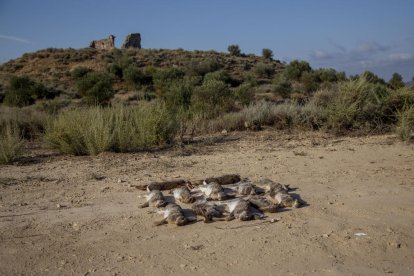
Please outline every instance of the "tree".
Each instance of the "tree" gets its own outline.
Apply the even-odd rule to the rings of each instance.
[[[386,83],[383,79],[377,76],[377,75],[370,71],[366,71],[360,76],[363,78],[368,82],[370,83],[379,84],[385,85]]]
[[[228,46],[228,50],[230,54],[230,55],[235,56],[239,56],[241,55],[241,51],[239,45],[233,44]]]
[[[271,60],[273,59],[273,54],[272,50],[268,49],[269,48],[266,48],[262,49],[262,56],[264,59]]]
[[[310,72],[313,70],[312,69],[308,62],[304,61],[293,60],[286,66],[283,72],[284,76],[289,80],[299,80],[304,72]]]
[[[397,73],[394,73],[388,84],[391,88],[396,90],[397,89],[404,87],[405,85],[403,81],[403,79],[401,75]]]

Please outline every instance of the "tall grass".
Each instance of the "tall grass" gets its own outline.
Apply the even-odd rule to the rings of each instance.
[[[32,107],[26,107],[22,108],[12,107],[0,106],[0,129],[5,129],[7,125],[11,125],[17,129],[21,136],[27,139],[34,139],[39,137],[43,135],[47,123],[49,119],[49,115],[47,113],[37,110]]]
[[[138,106],[132,107],[114,106],[116,107],[94,107],[67,111],[62,113],[48,126],[45,138],[53,147],[64,153],[78,155],[95,155],[105,151],[117,151],[124,152],[144,150],[165,143],[169,143],[174,139],[177,129],[177,125],[175,117],[169,113],[165,106],[160,103],[154,103],[142,102]]]
[[[293,102],[289,103],[277,104],[263,101],[252,104],[238,112],[228,113],[209,121],[204,123],[204,129],[210,132],[220,131],[224,129],[228,131],[243,130],[252,125],[273,126],[279,129],[285,129],[297,126],[308,128],[318,128],[323,120],[320,116],[323,112],[319,113],[320,108],[312,104],[304,105],[306,106],[299,105]]]
[[[383,85],[370,83],[361,78],[357,80],[344,82],[339,85],[339,86],[335,96],[327,107],[327,128],[339,131],[357,129],[374,129],[382,127],[384,122],[383,121],[387,119],[384,112],[383,113],[385,103],[390,94],[389,89]]]
[[[414,105],[413,105],[400,112],[399,111],[397,115],[398,121],[396,128],[396,133],[400,139],[404,141],[408,141],[412,139],[413,138],[412,134],[414,131]]]
[[[2,128],[0,130],[0,164],[5,164],[10,163],[17,159],[21,154],[24,143],[19,131],[16,125],[11,124],[7,124]]]

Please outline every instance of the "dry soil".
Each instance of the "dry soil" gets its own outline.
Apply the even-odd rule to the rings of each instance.
[[[92,157],[65,156],[32,147],[29,155],[13,165],[0,167],[0,275],[165,275],[169,274],[238,275],[375,275],[389,273],[414,276],[414,145],[401,142],[392,135],[361,137],[335,137],[319,133],[283,133],[269,130],[255,133],[247,132],[199,138],[196,144],[144,153],[124,154],[107,153]],[[206,224],[200,221],[180,228],[172,225],[153,226],[153,222],[161,218],[154,208],[140,209],[139,205],[144,202],[144,193],[133,186],[151,181],[181,178],[196,179],[220,175],[225,173],[237,173],[254,181],[266,177],[291,186],[308,204],[304,207],[268,215],[267,219],[245,222],[235,221]]]

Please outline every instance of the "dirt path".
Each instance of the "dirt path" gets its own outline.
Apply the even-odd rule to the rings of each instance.
[[[414,275],[414,146],[400,142],[392,136],[377,136],[357,138],[332,138],[319,133],[279,134],[273,130],[256,133],[236,133],[228,136],[206,138],[198,144],[159,152],[131,154],[104,154],[94,157],[74,157],[34,153],[34,157],[19,165],[0,167],[0,275],[165,275],[169,274],[242,275],[274,275],[278,274],[307,275],[330,275],[334,274],[363,275],[393,273],[397,275]],[[177,178],[202,178],[225,173],[238,173],[253,180],[265,177],[290,185],[309,203],[307,207],[271,214],[264,221],[196,223],[184,227],[166,226],[154,227],[152,222],[161,218],[153,208],[139,209],[144,193],[131,186],[153,180]],[[363,232],[366,236],[355,236]]]

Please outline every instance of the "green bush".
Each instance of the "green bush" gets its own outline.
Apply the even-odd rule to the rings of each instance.
[[[346,76],[344,72],[338,72],[334,69],[330,68],[322,68],[314,71],[314,75],[315,74],[318,81],[321,82],[335,82],[344,81],[346,80]]]
[[[276,104],[264,101],[259,101],[248,106],[238,112],[224,114],[212,120],[210,120],[204,128],[208,131],[221,131],[224,129],[228,131],[241,130],[247,129],[245,128],[253,125],[268,126],[274,126],[280,129],[285,129],[294,126],[294,122],[298,121],[296,118],[300,111],[300,106],[293,104],[286,103],[284,104]]]
[[[177,119],[175,115],[169,111],[163,103],[153,103],[143,102],[136,107],[130,108],[115,108],[114,135],[113,151],[129,152],[145,150],[155,146],[172,143],[173,142],[178,129]]]
[[[234,92],[236,98],[242,105],[246,106],[250,104],[254,99],[254,97],[255,95],[253,86],[247,83],[245,84],[243,84],[237,87]]]
[[[91,71],[90,69],[85,67],[80,66],[75,68],[70,71],[70,76],[75,80],[79,79],[85,76]]]
[[[211,72],[205,75],[203,81],[203,82],[214,81],[220,81],[226,83],[230,83],[231,79],[229,75],[226,71],[222,70],[218,70],[220,71]]]
[[[103,73],[91,72],[86,75],[86,76],[82,78],[77,81],[77,88],[80,94],[83,98],[86,103],[93,105],[106,103],[112,98],[114,94],[112,86],[112,78],[107,74]]]
[[[414,131],[414,105],[412,105],[401,111],[397,113],[398,122],[396,128],[396,133],[400,139],[404,141],[408,141],[412,139],[412,134]]]
[[[167,107],[171,110],[175,110],[179,109],[188,110],[191,105],[191,99],[195,88],[195,84],[198,82],[198,78],[187,78],[189,77],[172,82],[166,91],[161,98],[165,101]]]
[[[291,94],[293,90],[293,87],[291,82],[282,75],[278,75],[273,81],[274,82],[273,93],[279,95],[284,98],[288,98]]]
[[[228,85],[225,82],[213,79],[204,79],[203,84],[195,89],[192,99],[192,106],[195,111],[201,113],[204,117],[209,118],[214,117],[227,110],[230,104],[232,95]]]
[[[159,69],[154,72],[152,76],[153,78],[153,82],[157,91],[157,92],[161,97],[168,89],[169,85],[175,81],[179,80],[183,78],[185,74],[185,72],[179,69],[175,68],[169,68],[165,69]]]
[[[21,154],[23,147],[24,143],[19,131],[18,127],[12,124],[8,124],[0,129],[0,164],[5,164],[10,163],[16,160]]]
[[[117,78],[122,79],[123,77],[123,69],[119,64],[113,63],[108,63],[106,67],[107,72]]]
[[[147,83],[146,77],[140,68],[139,68],[134,65],[129,65],[123,72],[123,78],[128,84],[133,86],[137,86],[145,84]]]
[[[386,85],[386,82],[381,78],[377,76],[377,75],[370,71],[366,71],[362,73],[358,78],[365,80],[365,81],[370,83],[377,84]]]
[[[271,78],[275,73],[275,69],[273,65],[271,64],[262,63],[258,63],[255,67],[254,70],[258,78]]]
[[[36,110],[32,107],[19,108],[13,107],[0,107],[0,129],[5,129],[8,125],[12,125],[13,127],[17,128],[19,133],[23,138],[30,139],[34,139],[42,135],[43,135],[46,125],[50,117],[46,113]]]
[[[389,82],[389,86],[393,89],[399,89],[405,87],[405,85],[403,81],[403,79],[401,75],[397,73],[394,73],[392,76],[392,77]]]
[[[104,108],[102,107],[94,107],[83,109],[72,110],[60,113],[56,119],[48,126],[45,137],[51,146],[66,154],[83,155],[94,155],[104,151],[119,151],[124,152],[144,150],[159,145],[172,142],[177,131],[177,124],[176,119],[163,104],[155,103],[141,102],[138,106],[132,107],[126,107],[120,106]]]
[[[313,70],[312,69],[308,62],[304,61],[293,60],[285,67],[282,73],[288,80],[294,80],[299,81],[301,77],[304,72],[310,72]]]
[[[354,129],[380,129],[384,127],[384,123],[388,118],[383,112],[385,103],[390,93],[386,86],[379,84],[370,83],[363,79],[358,79],[360,80],[344,82],[339,85],[337,94],[332,104],[328,108],[328,127],[337,131],[340,131]]]
[[[383,112],[388,119],[388,123],[396,123],[397,119],[396,114],[403,110],[408,106],[414,106],[414,88],[403,87],[397,90],[391,91],[389,95],[385,101],[383,108]]]
[[[262,56],[264,59],[271,60],[273,59],[273,54],[272,50],[268,49],[269,48],[266,48],[262,49]]]
[[[302,85],[304,92],[308,93],[316,91],[319,88],[318,77],[314,72],[303,72],[301,75],[300,82]]]
[[[233,44],[231,45],[229,45],[227,49],[230,54],[230,55],[235,56],[241,56],[241,51],[239,45]]]
[[[219,63],[213,60],[208,60],[206,61],[199,61],[201,62],[195,61],[191,61],[186,63],[185,66],[185,70],[187,75],[192,76],[203,76],[207,74],[208,73],[213,72],[219,70],[221,66],[220,65]]]
[[[6,88],[4,101],[6,105],[13,106],[21,107],[29,105],[34,103],[38,99],[52,99],[59,93],[55,91],[44,86],[43,84],[35,82],[28,77],[24,76],[23,77],[13,76],[9,81],[9,86]]]

